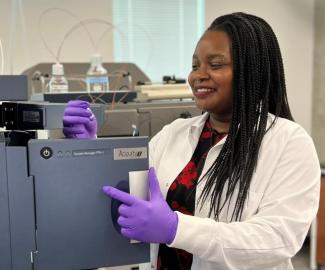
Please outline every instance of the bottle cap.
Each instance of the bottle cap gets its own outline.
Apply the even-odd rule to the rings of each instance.
[[[97,65],[102,63],[102,56],[98,53],[94,53],[96,54],[92,54],[90,60],[92,64]]]
[[[58,63],[54,64],[52,66],[52,75],[64,75],[64,69],[62,64]]]

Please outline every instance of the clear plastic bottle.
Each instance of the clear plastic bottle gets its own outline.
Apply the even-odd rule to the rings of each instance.
[[[91,65],[87,73],[87,79],[86,77],[87,87],[87,91],[90,92],[101,92],[108,91],[109,89],[109,84],[107,71],[102,65],[102,59],[100,54],[93,54],[91,57]]]
[[[64,69],[62,64],[58,63],[52,65],[52,76],[49,82],[49,93],[63,93],[68,92],[68,82],[64,75]]]

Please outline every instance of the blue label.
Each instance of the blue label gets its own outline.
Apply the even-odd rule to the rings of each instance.
[[[87,82],[90,84],[107,84],[108,82],[108,77],[104,76],[106,77],[89,77],[87,78]]]

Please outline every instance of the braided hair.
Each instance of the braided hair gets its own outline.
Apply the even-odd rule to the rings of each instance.
[[[240,220],[254,171],[257,165],[259,151],[263,137],[267,131],[267,124],[268,112],[276,115],[270,127],[275,123],[278,116],[294,121],[288,104],[282,58],[277,39],[270,25],[259,17],[243,13],[235,13],[219,17],[212,22],[206,31],[224,31],[229,37],[231,41],[231,51],[233,62],[233,107],[232,118],[227,139],[219,155],[202,179],[207,180],[199,200],[203,203],[211,194],[211,202],[209,215],[213,214],[217,220],[221,211],[231,199],[236,189],[239,189],[232,215],[231,220]],[[221,195],[225,193],[225,200],[221,201]]]

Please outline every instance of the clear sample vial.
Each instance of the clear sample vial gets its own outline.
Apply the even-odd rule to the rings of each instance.
[[[49,93],[63,93],[68,92],[68,82],[64,75],[64,69],[62,64],[58,63],[52,65],[52,74],[51,78],[49,82]]]
[[[90,63],[90,67],[87,73],[86,81],[87,83],[87,91],[90,92],[104,92],[109,90],[109,86],[108,75],[107,71],[102,65],[102,58],[100,54],[94,54],[91,56]]]

